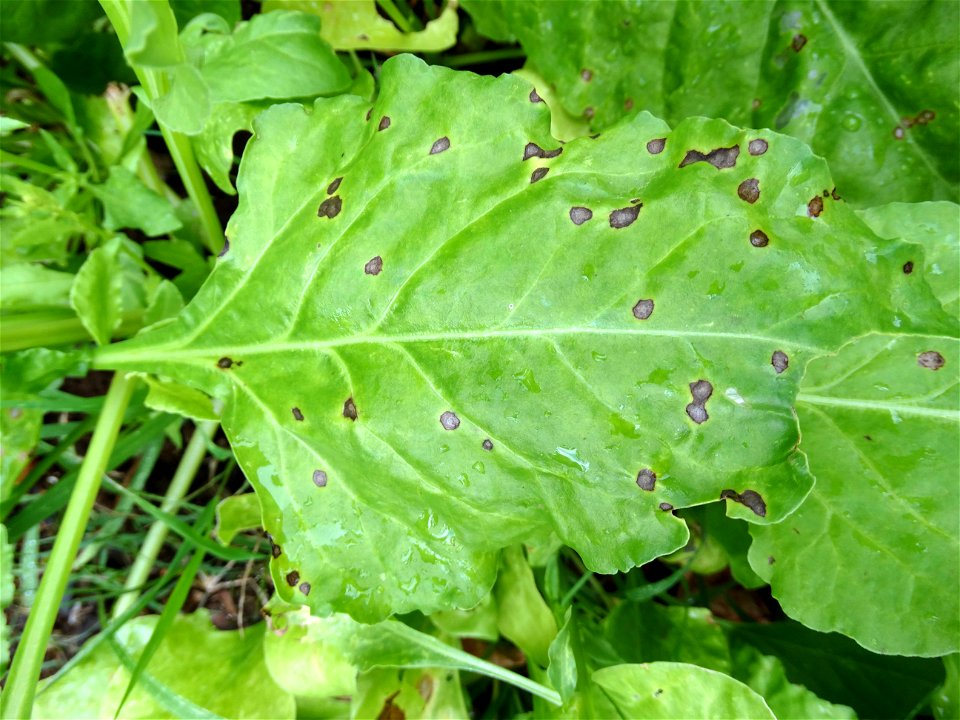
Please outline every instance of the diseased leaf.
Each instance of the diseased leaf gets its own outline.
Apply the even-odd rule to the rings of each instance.
[[[642,665],[620,665],[602,669],[592,675],[593,682],[600,686],[614,704],[622,717],[629,717],[671,720],[678,718],[763,718],[776,719],[762,697],[745,685],[724,674],[698,666],[672,662],[656,662]]]
[[[779,526],[751,527],[754,540],[749,557],[754,570],[772,585],[773,593],[790,616],[817,630],[842,632],[874,652],[931,657],[960,650],[960,530],[960,494],[956,466],[960,450],[958,393],[960,348],[956,337],[880,334],[853,341],[834,356],[812,361],[802,384],[797,410],[816,486],[802,506]],[[811,578],[815,578],[816,592],[811,592]]]
[[[589,119],[595,129],[604,129],[635,110],[647,110],[673,124],[689,116],[723,117],[733,123],[782,131],[808,142],[817,154],[828,158],[840,195],[861,204],[957,198],[960,173],[960,66],[955,62],[960,44],[960,6],[954,2],[885,2],[857,3],[821,0],[790,0],[755,2],[642,1],[614,0],[582,3],[545,0],[463,0],[481,32],[502,40],[517,38],[527,53],[530,66],[554,85],[568,113]]]
[[[121,293],[123,284],[118,255],[120,247],[118,242],[111,242],[103,247],[97,248],[90,253],[77,273],[70,294],[70,302],[85,327],[98,344],[105,345],[109,343],[113,332],[121,324]]]
[[[227,230],[231,246],[200,293],[175,322],[99,352],[99,366],[175,377],[225,401],[223,426],[264,507],[264,525],[284,551],[271,565],[280,595],[324,613],[337,608],[371,621],[395,612],[475,606],[493,584],[499,549],[521,542],[545,543],[554,533],[577,551],[591,570],[607,573],[640,565],[686,544],[687,526],[669,510],[729,497],[728,513],[758,524],[778,522],[794,510],[811,488],[792,406],[806,361],[872,329],[940,332],[939,306],[923,285],[902,275],[905,247],[875,238],[831,192],[826,166],[796,140],[766,132],[743,132],[721,121],[689,120],[673,129],[644,113],[600,136],[561,145],[549,136],[549,112],[516,77],[485,78],[434,67],[404,55],[387,61],[375,106],[349,95],[317,102],[312,112],[294,105],[277,105],[259,116],[238,180],[242,201]]]

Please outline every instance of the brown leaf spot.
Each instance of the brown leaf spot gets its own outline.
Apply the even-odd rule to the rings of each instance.
[[[759,229],[752,232],[749,238],[751,245],[758,248],[765,247],[769,244],[769,238],[765,232]]]
[[[903,140],[905,136],[905,129],[901,126],[896,126],[893,131],[893,135],[896,140]]]
[[[835,186],[831,191],[831,196],[833,200],[838,201],[842,199],[838,194]]]
[[[286,581],[289,586],[294,587],[298,584],[300,577],[298,571],[290,571],[286,576]]]
[[[634,108],[634,103],[633,99],[629,97],[625,99],[624,104],[624,108],[626,111],[630,111]]]
[[[649,141],[646,145],[647,151],[651,154],[659,154],[664,150],[666,142],[666,138],[657,138]]]
[[[651,316],[654,310],[654,303],[653,299],[641,299],[632,307],[633,316],[639,320],[646,320]]]
[[[299,591],[305,595],[309,595],[310,591],[311,591],[311,587],[310,583],[304,582],[299,585]]]
[[[450,411],[445,411],[440,417],[440,423],[445,430],[451,431],[456,429],[460,426],[460,421],[456,414]]]
[[[523,156],[523,162],[533,157],[548,159],[556,157],[562,153],[562,147],[559,147],[553,150],[547,151],[545,150],[535,143],[530,142],[525,145]]]
[[[450,148],[450,141],[448,137],[444,136],[436,140],[431,147],[429,154],[432,155],[442,153]]]
[[[809,217],[814,218],[819,217],[823,211],[824,207],[823,199],[819,196],[816,196],[810,200],[807,207],[807,213]]]
[[[698,424],[701,424],[710,418],[704,406],[700,404],[691,403],[686,406],[686,412],[692,421]]]
[[[636,480],[638,487],[645,491],[654,491],[657,477],[653,471],[647,468],[643,468],[638,474]]]
[[[661,511],[668,512],[673,510],[673,506],[669,503],[665,502],[663,502],[659,504],[659,508]]]
[[[365,120],[368,121],[371,119],[372,113],[373,108],[371,107],[367,112],[365,116]]]
[[[751,204],[755,203],[760,197],[759,180],[756,178],[749,178],[740,183],[737,190],[739,198]]]
[[[758,516],[763,517],[766,515],[766,506],[764,501],[760,494],[753,490],[745,490],[742,494],[730,489],[724,489],[720,495],[720,499],[724,500],[728,499],[742,504],[750,509]]]
[[[702,404],[706,402],[711,397],[713,392],[713,385],[708,381],[702,379],[688,385],[694,402]]]
[[[531,90],[529,95],[529,99],[531,103],[536,103],[543,102],[542,98],[538,94],[535,88]]]
[[[782,373],[789,367],[789,358],[782,350],[775,350],[771,358],[771,364],[778,375]]]
[[[304,416],[301,411],[298,407],[292,407],[292,413],[295,420],[301,422],[304,420]]]
[[[273,558],[278,558],[282,553],[282,547],[276,544],[271,541],[271,553]]]
[[[327,194],[331,195],[336,192],[340,185],[344,177],[337,177],[330,183],[327,189]]]
[[[382,257],[378,255],[370,259],[364,266],[364,270],[365,274],[376,276],[382,271],[383,263]]]
[[[926,351],[921,353],[917,357],[917,364],[921,367],[936,371],[943,367],[945,363],[944,357],[938,351]]]
[[[908,261],[903,265],[902,270],[904,274],[908,275],[912,273],[914,268],[914,264],[912,261]]]
[[[315,485],[321,488],[327,486],[328,478],[327,473],[322,470],[318,469],[314,470],[312,478]]]
[[[230,369],[234,365],[234,361],[228,357],[221,357],[217,362],[217,366],[221,369]]]
[[[482,448],[486,451],[491,451],[493,448],[493,444],[492,442],[489,438],[484,440],[482,444]]]
[[[717,148],[706,154],[696,150],[689,150],[679,165],[680,168],[700,162],[706,162],[712,165],[719,170],[735,167],[740,150],[739,144],[726,148]]]
[[[225,235],[224,240],[224,244],[222,248],[219,252],[217,256],[218,258],[222,258],[226,256],[229,250],[230,246],[229,240]]]
[[[530,182],[532,184],[540,180],[546,176],[549,171],[549,168],[538,168],[533,171],[531,175]]]
[[[796,34],[792,39],[791,43],[791,47],[793,51],[799,53],[806,44],[808,40],[806,36],[802,34]]]
[[[582,69],[580,75],[581,79],[585,82],[589,82],[593,79],[593,74],[591,70],[587,69]]]
[[[391,123],[391,118],[388,116],[383,116],[380,121],[378,125],[378,131],[383,131],[390,127]]]
[[[590,220],[592,217],[592,211],[585,207],[575,206],[570,209],[569,214],[571,220],[575,225],[579,226]]]
[[[767,141],[761,138],[756,138],[758,139],[751,140],[748,146],[748,151],[750,155],[755,156],[763,155],[768,150],[768,145]]]
[[[626,227],[632,224],[637,218],[640,210],[643,206],[642,203],[630,207],[614,210],[609,217],[609,223],[610,227],[617,229]]]
[[[768,565],[771,565],[775,563],[775,558],[772,556],[768,556],[767,563],[768,561]]]
[[[342,199],[338,196],[333,196],[324,200],[320,205],[318,209],[318,217],[327,217],[329,220],[335,217],[341,212],[342,206]]]
[[[589,106],[583,110],[583,116],[588,120],[592,120],[595,115],[595,111],[593,107]]]
[[[356,421],[358,417],[357,408],[351,395],[344,403],[342,413],[343,417],[350,419],[352,421]]]

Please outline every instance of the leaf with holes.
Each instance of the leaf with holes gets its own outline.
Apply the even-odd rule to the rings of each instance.
[[[228,228],[231,245],[203,288],[176,321],[96,352],[98,367],[144,371],[170,377],[222,398],[224,428],[263,505],[264,524],[276,543],[272,572],[282,598],[371,620],[396,612],[475,606],[492,586],[500,548],[559,536],[597,572],[623,571],[684,546],[689,533],[670,510],[730,497],[728,513],[761,524],[780,521],[797,507],[811,487],[792,406],[806,361],[872,329],[927,328],[917,317],[936,316],[939,304],[901,272],[905,249],[877,238],[834,197],[825,164],[795,139],[696,118],[673,128],[645,114],[599,136],[562,145],[549,136],[549,112],[516,77],[488,78],[428,66],[408,55],[385,62],[376,105],[348,96],[318,100],[312,110],[288,103],[262,113],[237,179],[241,203]]]
[[[840,194],[857,203],[872,205],[894,201],[957,200],[960,174],[960,67],[956,60],[960,44],[960,6],[954,2],[841,2],[833,0],[797,0],[754,2],[554,2],[550,0],[464,0],[480,32],[501,40],[518,39],[529,57],[528,63],[554,86],[568,113],[588,119],[596,130],[606,128],[634,110],[647,110],[674,123],[691,116],[722,117],[736,124],[775,129],[805,140],[830,163]]]
[[[840,631],[874,652],[905,655],[936,656],[960,651],[960,600],[956,591],[960,581],[960,500],[956,464],[960,451],[958,391],[960,348],[956,337],[882,334],[864,337],[843,348],[837,355],[812,362],[802,384],[797,407],[803,435],[802,447],[807,453],[818,484],[799,510],[777,527],[752,528],[751,565],[770,585],[788,614],[813,629]]]

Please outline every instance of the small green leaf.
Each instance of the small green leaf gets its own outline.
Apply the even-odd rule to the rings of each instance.
[[[4,116],[0,117],[0,136],[6,136],[22,129],[30,127],[30,123],[24,122],[15,118]]]
[[[183,299],[175,284],[167,280],[161,280],[152,292],[143,317],[144,327],[175,317],[183,308]]]
[[[467,610],[452,610],[436,612],[430,615],[430,619],[437,628],[444,633],[455,637],[475,638],[493,642],[497,641],[500,635],[498,627],[498,615],[497,606],[492,594],[488,594],[475,608]]]
[[[211,399],[200,391],[184,386],[172,380],[144,375],[143,379],[149,388],[149,392],[144,402],[146,406],[158,411],[181,415],[196,420],[215,420],[219,419],[213,407]]]
[[[120,0],[129,14],[129,36],[124,46],[126,56],[132,67],[168,68],[180,64],[184,59],[183,50],[178,40],[178,31],[176,18],[167,0],[157,0],[150,2],[124,2]]]
[[[255,493],[244,493],[230,496],[221,501],[217,506],[216,535],[224,545],[229,545],[237,534],[244,531],[261,527],[261,511]]]
[[[211,104],[209,88],[199,69],[185,63],[176,66],[171,72],[172,79],[170,91],[152,102],[152,109],[158,121],[172,130],[193,136],[201,132],[210,113]]]
[[[574,624],[572,608],[568,608],[563,625],[551,643],[548,651],[549,663],[547,670],[547,675],[552,685],[559,693],[564,703],[572,699],[577,689],[578,681],[578,672],[577,661],[574,648]]]
[[[527,656],[541,667],[546,668],[548,664],[548,650],[557,634],[556,620],[537,588],[533,573],[525,558],[522,546],[516,545],[507,548],[502,552],[500,573],[494,591],[497,607],[498,626],[502,635],[515,643]]]
[[[118,260],[119,244],[114,241],[91,252],[77,273],[70,292],[70,302],[85,327],[98,344],[103,345],[109,344],[113,331],[119,327],[121,320],[121,301],[122,283],[121,268]]]
[[[24,310],[55,307],[70,307],[69,294],[74,281],[74,274],[54,270],[39,264],[21,263],[0,268],[0,285],[2,289],[0,296],[0,309],[24,311]]]
[[[241,20],[241,0],[170,0],[170,4],[179,26],[184,28],[192,18],[204,13],[214,13],[221,16],[231,27]]]
[[[91,191],[103,204],[105,213],[104,227],[111,231],[126,228],[138,229],[150,236],[162,235],[178,229],[183,226],[173,212],[169,202],[158,194],[146,187],[140,179],[129,170],[122,166],[113,166],[106,182],[100,185],[89,186]]]
[[[732,718],[761,718],[775,720],[775,716],[762,697],[742,683],[724,674],[698,666],[672,662],[657,662],[641,665],[620,665],[602,669],[592,675],[593,682],[600,686],[614,704],[622,717],[673,720],[677,718],[727,719]]]

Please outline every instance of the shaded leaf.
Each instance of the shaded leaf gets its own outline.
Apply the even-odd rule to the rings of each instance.
[[[514,546],[504,549],[501,558],[501,570],[494,589],[498,616],[498,627],[502,635],[519,647],[530,660],[545,668],[548,664],[548,650],[558,631],[555,618],[538,590],[532,570],[526,560],[521,546]]]
[[[946,720],[957,717],[960,712],[960,655],[954,654],[943,658],[944,665],[946,670],[946,678],[943,685],[939,688],[931,700],[931,707],[934,717],[938,720]]]
[[[121,302],[122,280],[121,269],[118,259],[119,243],[112,242],[107,245],[97,248],[90,253],[77,273],[70,292],[70,302],[85,327],[98,344],[105,345],[109,343],[113,332],[118,328],[121,322]]]
[[[241,21],[241,5],[240,0],[169,0],[171,8],[180,27],[185,27],[190,20],[196,16],[205,13],[214,13],[220,16],[231,26]]]
[[[3,27],[4,41],[33,45],[68,39],[76,35],[79,29],[90,25],[104,14],[97,0],[73,0],[69,3],[65,3],[60,0],[3,0]]]
[[[797,445],[794,397],[807,360],[871,329],[941,328],[936,300],[919,284],[904,285],[902,247],[876,239],[844,205],[822,194],[833,186],[824,164],[793,138],[738,130],[721,121],[690,120],[673,129],[644,113],[601,136],[560,145],[549,136],[549,112],[516,77],[485,78],[426,65],[407,55],[386,62],[375,107],[349,95],[317,102],[312,112],[287,103],[260,114],[238,178],[241,204],[228,229],[231,245],[200,293],[175,322],[99,352],[99,366],[173,376],[225,401],[223,425],[264,506],[264,526],[285,549],[271,569],[281,595],[323,613],[339,608],[371,621],[395,612],[475,606],[493,584],[498,550],[518,542],[543,543],[554,533],[578,552],[590,570],[608,573],[642,564],[686,544],[687,527],[668,510],[716,500],[727,490],[747,501],[729,504],[728,513],[759,524],[781,521],[802,501],[812,484]],[[724,168],[684,159],[718,149]],[[313,587],[307,597],[284,579],[294,572]],[[637,486],[641,469],[657,475],[654,491]],[[759,227],[769,236],[767,248],[749,241]],[[762,136],[766,153],[752,155],[747,146]],[[534,168],[550,172],[531,183]]]
[[[91,185],[90,190],[103,204],[105,213],[104,227],[109,230],[118,230],[122,228],[138,229],[150,236],[162,235],[178,229],[183,226],[173,212],[169,203],[163,197],[146,187],[140,179],[129,170],[121,166],[113,166],[110,171],[107,181],[100,185]]]
[[[261,525],[259,504],[254,493],[245,493],[229,496],[220,502],[217,507],[217,515],[216,534],[219,540],[225,545],[229,545],[237,534],[244,531],[259,528]]]

